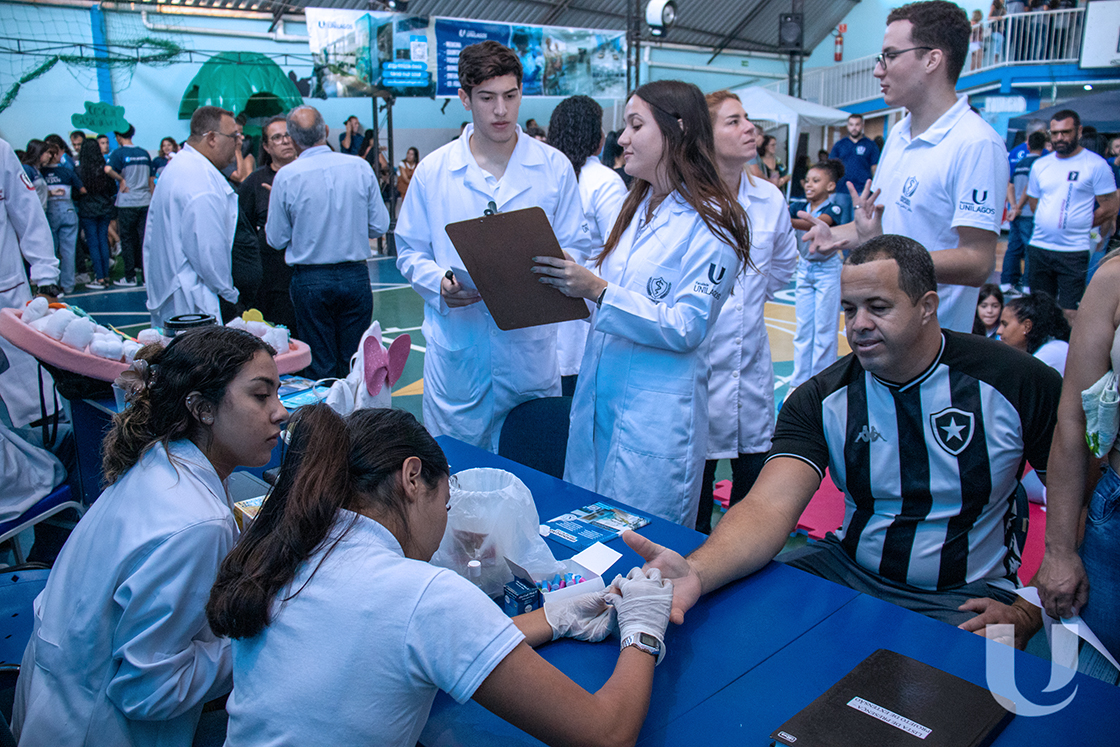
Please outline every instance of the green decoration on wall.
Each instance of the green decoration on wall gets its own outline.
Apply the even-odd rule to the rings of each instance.
[[[132,69],[141,64],[157,66],[169,64],[175,61],[184,51],[180,46],[170,41],[148,37],[142,37],[129,42],[127,47],[119,44],[108,46],[107,53],[100,55],[87,54],[84,48],[79,48],[80,54],[70,54],[46,56],[41,63],[25,73],[5,91],[0,101],[0,113],[8,108],[14,101],[22,87],[47,73],[56,65],[61,63],[67,66],[90,68],[105,66],[115,69]]]
[[[96,133],[123,132],[127,131],[129,124],[124,117],[124,107],[105,103],[99,103],[84,101],[85,113],[72,114],[71,121],[74,128],[90,130]]]
[[[250,118],[265,117],[282,113],[303,104],[303,98],[295,85],[274,61],[261,54],[246,52],[222,52],[207,60],[188,86],[179,106],[179,120],[188,120],[198,107],[205,105],[219,106],[236,114],[243,112]]]

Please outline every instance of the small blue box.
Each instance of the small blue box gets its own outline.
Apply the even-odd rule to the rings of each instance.
[[[534,586],[528,584],[518,578],[505,584],[504,591],[504,612],[511,617],[530,612],[540,607],[540,591]]]

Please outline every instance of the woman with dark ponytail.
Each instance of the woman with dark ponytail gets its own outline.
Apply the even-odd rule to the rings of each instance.
[[[427,564],[444,535],[450,498],[447,460],[436,442],[410,414],[395,410],[358,410],[344,419],[324,404],[300,408],[277,484],[239,543],[223,563],[206,609],[213,632],[233,638],[233,691],[227,703],[229,719],[226,746],[305,744],[415,746],[438,688],[462,703],[470,698],[549,744],[634,744],[647,711],[655,658],[625,641],[613,677],[595,694],[588,693],[542,659],[530,648],[562,636],[601,641],[611,629],[614,609],[622,636],[644,634],[663,642],[671,605],[672,585],[637,568],[607,591],[583,595],[510,620],[481,590],[453,572]]]
[[[238,531],[224,482],[236,467],[266,465],[288,415],[277,397],[279,379],[271,347],[249,333],[223,327],[208,327],[179,334],[167,347],[149,346],[140,351],[137,362],[117,382],[125,388],[130,405],[116,416],[103,444],[106,488],[68,538],[37,601],[33,635],[23,658],[13,712],[13,731],[24,744],[190,747],[204,703],[228,692],[232,684],[230,644],[212,633],[205,616],[205,601],[219,565],[236,541]]]
[[[544,281],[569,296],[593,301],[595,309],[573,400],[564,479],[679,524],[695,523],[706,452],[708,425],[707,403],[708,353],[716,319],[749,255],[748,217],[736,196],[723,181],[714,162],[714,133],[704,95],[694,84],[665,80],[639,86],[626,103],[625,128],[617,141],[624,148],[625,168],[635,179],[603,248],[594,259],[594,272],[572,261],[540,257],[534,269]]]
[[[569,158],[576,173],[583,213],[583,223],[589,256],[575,258],[586,266],[599,254],[618,216],[627,193],[623,180],[594,156],[603,148],[602,108],[593,98],[580,95],[564,99],[553,111],[549,125],[549,143]],[[557,328],[557,348],[563,395],[569,396],[573,394],[585,347],[589,325],[580,319],[559,324]]]

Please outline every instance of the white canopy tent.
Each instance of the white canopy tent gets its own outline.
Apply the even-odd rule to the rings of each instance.
[[[749,118],[753,121],[765,121],[788,126],[789,130],[787,163],[792,172],[800,132],[807,127],[845,124],[849,113],[841,110],[806,101],[757,86],[749,86],[733,90],[740,98]]]

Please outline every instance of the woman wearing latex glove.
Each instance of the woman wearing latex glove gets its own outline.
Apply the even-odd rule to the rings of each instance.
[[[221,567],[206,610],[214,633],[232,638],[234,690],[227,703],[229,745],[298,744],[375,744],[390,747],[414,747],[425,725],[437,690],[442,689],[461,704],[471,699],[549,745],[634,745],[648,711],[656,658],[635,643],[621,650],[612,676],[595,692],[586,691],[532,649],[561,635],[593,640],[605,638],[615,609],[620,621],[656,646],[667,621],[672,589],[655,577],[620,579],[617,593],[589,594],[509,619],[479,588],[450,570],[428,565],[445,532],[449,505],[449,466],[440,447],[411,415],[401,410],[359,409],[344,419],[324,404],[300,407],[275,490]],[[329,637],[314,621],[332,620]],[[330,718],[306,718],[308,714],[329,714]],[[299,671],[298,682],[284,674]]]
[[[603,590],[544,604],[543,608],[545,617],[552,631],[552,640],[567,637],[590,642],[598,642],[603,640],[612,632],[617,632],[618,628],[615,618],[615,610],[608,599],[609,591]]]
[[[617,576],[608,590],[608,601],[616,609],[622,649],[635,647],[656,657],[656,663],[660,663],[665,654],[664,637],[669,622],[673,596],[672,582],[667,579],[662,579],[660,569],[652,568],[645,571],[635,566],[626,577]]]

